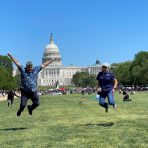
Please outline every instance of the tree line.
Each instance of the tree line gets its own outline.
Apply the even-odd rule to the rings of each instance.
[[[135,56],[133,61],[128,61],[121,63],[116,63],[112,64],[111,69],[116,76],[116,77],[118,80],[120,85],[124,85],[135,86],[143,86],[141,85],[147,86],[148,84],[148,52],[144,51],[138,52]]]
[[[148,52],[144,51],[138,52],[135,56],[133,61],[128,61],[120,63],[113,63],[111,66],[110,70],[113,72],[117,79],[119,83],[119,85],[130,86],[143,86],[141,85],[147,86],[148,84]],[[96,86],[96,76],[94,75],[82,72],[79,72],[74,75],[73,76],[72,81],[74,85],[84,87],[92,87]]]
[[[0,55],[0,90],[16,89],[17,87],[17,82],[16,77],[13,77],[13,65],[12,61],[7,57],[9,56],[4,56]]]

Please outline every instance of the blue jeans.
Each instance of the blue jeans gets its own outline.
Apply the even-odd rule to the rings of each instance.
[[[114,108],[115,104],[115,101],[113,91],[104,91],[100,93],[99,103],[102,107],[107,108],[108,108],[108,104],[109,102],[109,104],[113,106]],[[105,102],[106,96],[108,98],[108,103],[107,102]]]

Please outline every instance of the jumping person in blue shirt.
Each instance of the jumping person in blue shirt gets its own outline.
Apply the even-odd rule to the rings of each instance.
[[[114,96],[114,90],[117,86],[118,82],[114,75],[112,74],[114,73],[109,72],[109,67],[110,67],[108,63],[104,63],[102,66],[102,71],[98,73],[97,78],[98,82],[97,91],[100,96],[99,99],[99,104],[103,107],[105,108],[107,114],[108,110],[109,104],[113,106],[114,110],[116,107]],[[107,96],[108,100],[108,104],[105,100]]]
[[[39,97],[37,91],[37,82],[38,74],[42,69],[43,68],[49,65],[54,59],[51,59],[51,60],[44,63],[42,65],[33,67],[33,65],[31,61],[29,61],[26,63],[26,67],[24,67],[15,59],[13,57],[9,52],[8,55],[13,62],[17,67],[19,70],[21,74],[21,98],[20,107],[17,113],[17,116],[20,116],[22,111],[23,111],[27,104],[28,99],[31,99],[33,103],[31,104],[33,105],[28,105],[28,111],[30,115],[32,115],[32,111],[37,107],[39,106]]]

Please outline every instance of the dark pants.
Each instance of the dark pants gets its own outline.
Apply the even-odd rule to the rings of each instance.
[[[10,105],[11,103],[11,107],[12,106],[14,99],[15,98],[9,98],[7,99],[8,103],[8,108]]]
[[[32,104],[30,108],[32,110],[33,110],[37,107],[39,106],[39,97],[36,91],[35,92],[31,92],[21,91],[21,98],[19,111],[22,112],[26,106],[27,104],[28,99],[31,99],[33,103]]]

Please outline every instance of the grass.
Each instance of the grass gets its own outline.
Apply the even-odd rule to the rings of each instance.
[[[0,102],[0,147],[3,148],[117,148],[144,148],[148,147],[148,112],[147,108],[148,104],[148,92],[144,93],[139,93],[130,96],[132,100],[131,102],[123,102],[122,99],[123,96],[117,93],[115,95],[116,100],[118,109],[115,113],[112,107],[109,108],[109,112],[106,114],[104,109],[98,105],[98,102],[95,98],[95,94],[89,95],[77,95],[79,94],[56,96],[42,96],[40,100],[41,104],[38,108],[34,111],[32,116],[28,115],[27,107],[19,118],[16,114],[19,104],[19,100],[15,99],[14,105],[11,109],[7,107],[7,102],[5,101]],[[28,104],[31,104],[30,99]],[[81,101],[82,99],[82,103],[78,103]]]

